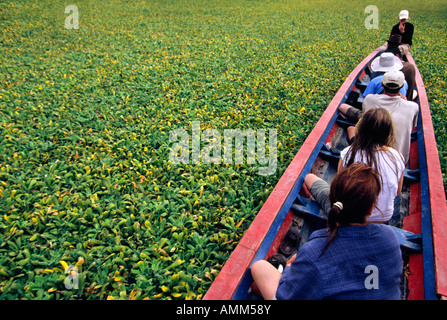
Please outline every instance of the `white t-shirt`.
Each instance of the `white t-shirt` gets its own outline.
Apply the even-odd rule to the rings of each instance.
[[[389,111],[392,117],[395,136],[396,137],[395,148],[400,151],[404,158],[406,163],[408,162],[411,142],[411,133],[414,127],[416,127],[419,108],[417,103],[411,101],[407,101],[398,96],[391,97],[385,94],[369,94],[364,100],[362,107],[362,112],[363,114],[373,107],[383,108]]]
[[[377,157],[379,168],[375,168],[379,173],[381,180],[381,191],[378,197],[376,206],[381,210],[379,211],[375,206],[368,221],[371,222],[385,222],[391,219],[394,211],[394,200],[397,194],[400,178],[402,177],[405,167],[402,156],[399,151],[393,148],[389,148],[388,151],[379,151],[375,153]],[[345,168],[348,161],[347,154],[351,147],[350,146],[342,150],[341,155],[342,163]],[[366,157],[360,155],[358,152],[355,157],[355,162],[359,162],[366,163]]]

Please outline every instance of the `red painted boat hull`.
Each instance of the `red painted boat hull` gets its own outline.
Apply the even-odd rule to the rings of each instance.
[[[246,276],[252,263],[258,259],[264,259],[277,251],[278,246],[291,222],[290,201],[299,191],[303,181],[308,160],[322,141],[328,127],[334,123],[334,115],[338,114],[338,108],[341,102],[347,97],[355,82],[363,74],[365,68],[382,49],[378,48],[369,55],[351,72],[334,97],[288,167],[236,248],[205,295],[203,300],[227,300],[234,299],[236,292]],[[447,208],[440,165],[427,96],[420,73],[417,69],[416,84],[423,129],[423,139],[417,139],[425,145],[425,152],[424,171],[426,162],[428,185],[423,188],[428,188],[428,208],[431,222],[431,235],[433,239],[434,273],[436,296],[447,296],[447,229]],[[413,254],[410,258],[409,264],[408,299],[422,299],[426,297],[424,278],[424,259],[422,254]],[[410,216],[406,217],[403,223],[403,228],[414,233],[420,234],[423,228],[421,222],[422,218],[420,197],[412,196],[410,206]],[[418,166],[419,158],[417,143],[412,150],[413,160],[409,159],[412,165]],[[411,186],[413,194],[420,194],[421,188],[420,183]],[[269,242],[269,249],[260,256],[260,249],[264,242]],[[273,240],[267,239],[271,233],[277,234]],[[409,62],[414,63],[412,56],[408,55]],[[424,245],[431,246],[430,242]]]

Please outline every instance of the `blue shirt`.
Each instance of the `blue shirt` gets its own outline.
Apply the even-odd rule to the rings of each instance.
[[[369,224],[365,226],[343,226],[339,228],[336,236],[323,255],[321,255],[322,250],[326,243],[328,234],[325,229],[313,232],[308,241],[299,251],[295,260],[290,267],[286,268],[280,280],[276,295],[277,300],[302,300],[307,299],[311,300],[332,299],[355,300],[383,300],[390,299],[397,300],[401,299],[400,286],[403,264],[399,241],[395,233],[390,227],[380,224]]]
[[[384,75],[380,75],[372,79],[366,88],[363,94],[365,98],[368,94],[378,94],[383,92],[382,80],[383,76]],[[399,91],[402,95],[406,96],[408,89],[408,85],[406,81],[405,81],[403,86]]]

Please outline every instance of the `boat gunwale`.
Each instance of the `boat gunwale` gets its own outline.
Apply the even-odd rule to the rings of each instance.
[[[271,240],[266,238],[274,226],[278,230],[289,212],[290,206],[285,205],[293,200],[304,180],[304,171],[309,169],[309,161],[321,146],[321,141],[338,116],[338,108],[355,85],[355,82],[372,60],[383,48],[379,47],[362,60],[346,79],[333,98],[312,131],[302,145],[239,243],[229,258],[205,295],[203,300],[229,300],[238,295],[237,291],[252,263],[258,259],[262,259],[268,249],[258,252],[263,243]],[[407,60],[416,66],[416,86],[418,94],[422,137],[417,138],[423,146],[422,156],[425,160],[420,164],[427,182],[426,189],[428,202],[423,206],[422,219],[422,229],[426,236],[425,244],[431,253],[424,257],[424,278],[431,279],[430,284],[424,282],[426,298],[447,297],[447,231],[443,228],[447,223],[447,206],[440,164],[428,100],[422,77],[410,53]]]
[[[423,223],[423,227],[425,232],[431,231],[432,237],[431,241],[428,245],[432,245],[433,257],[434,261],[435,293],[441,297],[447,297],[447,231],[445,227],[447,224],[447,205],[444,188],[440,163],[428,99],[427,95],[421,74],[411,54],[407,54],[408,63],[409,62],[416,66],[416,75],[415,79],[419,102],[419,107],[423,133],[423,143],[425,150],[425,161],[420,162],[420,169],[426,170],[427,178],[427,184],[429,196],[428,213],[427,222]]]

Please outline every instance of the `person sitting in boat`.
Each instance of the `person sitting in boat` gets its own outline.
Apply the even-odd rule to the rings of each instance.
[[[399,46],[401,51],[404,56],[409,52],[413,42],[412,40],[414,32],[414,26],[412,23],[408,22],[409,18],[409,10],[402,10],[399,14],[399,23],[393,26],[391,31],[391,35],[400,35],[402,38],[401,43]]]
[[[383,92],[382,80],[385,73],[389,71],[397,71],[402,69],[403,65],[402,60],[393,53],[385,51],[378,57],[373,60],[371,64],[371,68],[373,72],[379,73],[379,75],[373,78],[369,83],[363,93],[363,96],[366,97],[370,94],[378,94]],[[406,96],[408,87],[406,80],[403,87],[398,91],[404,96]]]
[[[395,138],[391,114],[386,109],[380,108],[370,108],[362,117],[355,128],[356,132],[356,137],[351,145],[341,151],[338,169],[339,170],[356,162],[361,162],[367,164],[375,169],[379,173],[381,184],[381,189],[376,206],[373,210],[368,222],[381,223],[385,223],[389,221],[393,215],[395,198],[401,193],[405,168],[404,159],[401,153],[393,147]],[[306,175],[304,183],[312,196],[319,204],[326,214],[331,210],[331,203],[329,200],[329,184],[325,181],[311,173]]]
[[[401,70],[403,66],[401,59],[397,57],[394,53],[390,52],[383,52],[379,57],[375,58],[371,64],[371,68],[373,72],[380,75],[375,76],[371,79],[363,93],[364,98],[371,94],[376,94],[383,93],[383,87],[382,83],[384,74],[389,71]],[[357,108],[354,108],[351,104],[347,103],[342,103],[339,108],[340,113],[351,121],[355,123],[357,122],[361,115],[361,111]],[[400,88],[399,93],[404,97],[407,95],[408,85],[406,81],[404,81],[404,86]]]
[[[414,65],[408,61],[404,61],[402,52],[400,48],[402,36],[398,35],[392,35],[387,42],[387,46],[384,52],[390,52],[400,59],[403,66],[401,70],[404,74],[408,87],[406,96],[407,100],[412,101],[416,96],[415,88],[416,86],[415,80],[416,74],[416,69]]]
[[[384,88],[384,94],[373,94],[366,97],[362,105],[362,111],[353,107],[341,105],[339,110],[343,114],[351,121],[355,122],[360,118],[362,114],[374,107],[383,108],[387,109],[390,113],[393,120],[395,136],[396,136],[395,146],[403,156],[406,164],[408,162],[411,140],[411,133],[413,129],[417,124],[417,120],[419,108],[416,102],[408,101],[399,93],[399,89],[404,85],[404,74],[400,71],[388,71],[384,76],[382,80],[382,84]],[[351,142],[353,138],[352,130],[348,130],[348,137]]]
[[[400,299],[400,284],[403,264],[399,241],[395,233],[389,226],[383,224],[367,223],[381,189],[380,178],[373,168],[361,163],[356,163],[338,172],[331,185],[329,197],[332,203],[328,218],[328,228],[313,232],[306,243],[288,263],[282,274],[266,260],[258,260],[251,266],[251,274],[264,299],[297,300],[343,299],[348,300]]]
[[[409,156],[411,140],[411,133],[413,128],[417,126],[417,120],[419,111],[419,107],[417,103],[412,101],[408,101],[399,93],[399,89],[404,85],[404,74],[400,71],[392,71],[386,73],[383,78],[384,94],[377,94],[366,97],[363,103],[363,113],[374,107],[383,108],[389,111],[393,120],[395,136],[396,136],[395,146],[402,154],[406,163],[408,162]]]

